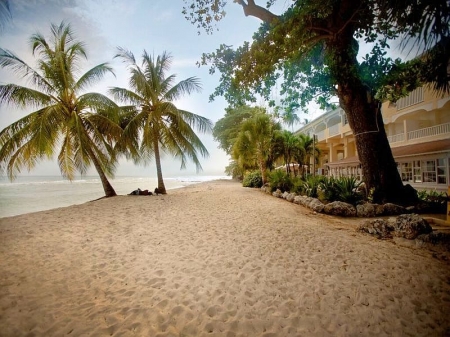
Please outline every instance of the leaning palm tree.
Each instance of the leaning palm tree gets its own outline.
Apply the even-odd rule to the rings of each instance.
[[[181,169],[185,168],[188,158],[196,164],[197,171],[201,169],[199,154],[206,158],[209,154],[207,150],[192,128],[204,133],[212,131],[212,123],[209,119],[181,109],[177,108],[173,102],[184,94],[189,94],[201,89],[198,78],[190,77],[175,84],[176,76],[172,75],[166,76],[166,71],[170,68],[172,57],[166,52],[156,58],[149,56],[144,49],[141,66],[137,64],[133,53],[119,47],[117,57],[123,60],[129,67],[131,74],[129,82],[130,89],[114,87],[108,91],[115,99],[129,105],[121,108],[128,112],[122,116],[125,118],[123,138],[117,149],[138,163],[147,163],[154,158],[156,165],[159,192],[165,194],[166,192],[162,174],[161,161],[161,153],[168,153],[181,160]]]
[[[112,70],[106,63],[100,64],[78,77],[80,60],[87,57],[83,43],[76,40],[70,26],[63,22],[59,25],[51,25],[51,40],[47,41],[41,34],[37,33],[31,36],[30,41],[33,55],[37,57],[37,71],[10,51],[0,48],[0,66],[14,71],[19,77],[27,79],[31,87],[14,84],[0,85],[0,103],[23,108],[33,108],[34,111],[0,131],[0,169],[7,172],[12,181],[24,166],[30,171],[41,159],[51,159],[55,152],[59,151],[57,159],[62,175],[69,180],[74,179],[76,171],[85,174],[91,163],[95,167],[103,185],[106,197],[117,195],[106,177],[113,177],[116,162],[113,151],[114,140],[119,139],[121,134],[121,128],[114,120],[118,111],[117,105],[105,96],[97,93],[82,93],[87,86],[95,83]]]

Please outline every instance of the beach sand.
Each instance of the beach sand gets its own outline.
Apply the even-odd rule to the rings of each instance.
[[[172,191],[163,196],[122,196],[94,201],[80,205],[0,219],[0,336],[441,336],[450,335],[450,262],[434,257],[430,250],[400,246],[390,241],[382,241],[356,232],[353,225],[346,226],[345,221],[312,212],[306,208],[269,196],[256,189],[248,189],[233,181],[212,181]]]

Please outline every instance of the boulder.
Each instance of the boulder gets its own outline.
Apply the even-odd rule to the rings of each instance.
[[[273,196],[278,198],[282,198],[282,194],[281,190],[278,189],[272,193]]]
[[[360,217],[372,217],[376,216],[375,207],[373,204],[369,203],[363,203],[365,204],[360,204],[356,206],[357,216]]]
[[[432,228],[427,221],[416,214],[402,214],[395,219],[395,223],[394,227],[395,227],[394,235],[398,237],[402,237],[408,239],[414,239],[418,236],[422,234],[428,234],[432,232]]]
[[[293,201],[295,204],[299,204],[300,206],[302,203],[302,199],[305,197],[303,196],[295,196]]]
[[[324,213],[331,215],[334,215],[348,217],[352,217],[356,216],[356,208],[352,205],[344,202],[338,201],[334,201],[324,206],[324,210],[323,208]]]
[[[365,220],[362,224],[358,226],[357,230],[363,232],[373,235],[380,239],[388,239],[393,237],[393,231],[395,230],[395,226],[389,221],[382,219],[372,219],[370,220]]]
[[[314,211],[314,212],[321,213],[324,209],[325,206],[320,200],[313,198],[314,199],[310,201],[307,207]]]
[[[406,209],[403,207],[402,206],[390,203],[387,203],[383,205],[383,210],[384,208],[383,214],[388,216],[393,215],[398,215],[408,213]]]
[[[283,191],[282,198],[285,199],[286,199],[289,194],[289,192],[285,191],[284,193]]]
[[[286,197],[285,199],[290,202],[293,202],[295,197],[296,197],[296,194],[294,193],[289,193]]]

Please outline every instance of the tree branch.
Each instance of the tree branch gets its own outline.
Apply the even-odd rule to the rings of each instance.
[[[274,14],[265,8],[260,6],[256,5],[254,0],[248,0],[247,3],[243,0],[234,0],[234,2],[240,4],[243,8],[245,16],[253,16],[267,23],[272,23],[278,16]]]

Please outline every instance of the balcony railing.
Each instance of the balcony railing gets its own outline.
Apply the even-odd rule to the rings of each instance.
[[[421,102],[423,102],[424,98],[423,97],[423,87],[419,87],[411,92],[409,95],[400,99],[396,102],[397,111],[403,109]]]
[[[336,124],[329,127],[329,136],[334,136],[339,134],[339,124]]]
[[[325,130],[323,130],[317,133],[317,137],[318,141],[324,140],[325,138]]]
[[[399,133],[401,134],[391,135],[393,136],[388,136],[388,139],[389,143],[393,143],[397,142],[404,141],[404,138],[405,134],[403,133]]]
[[[450,133],[450,123],[444,123],[446,124],[442,124],[431,127],[416,130],[408,132],[407,135],[408,140],[439,135],[441,134]]]

